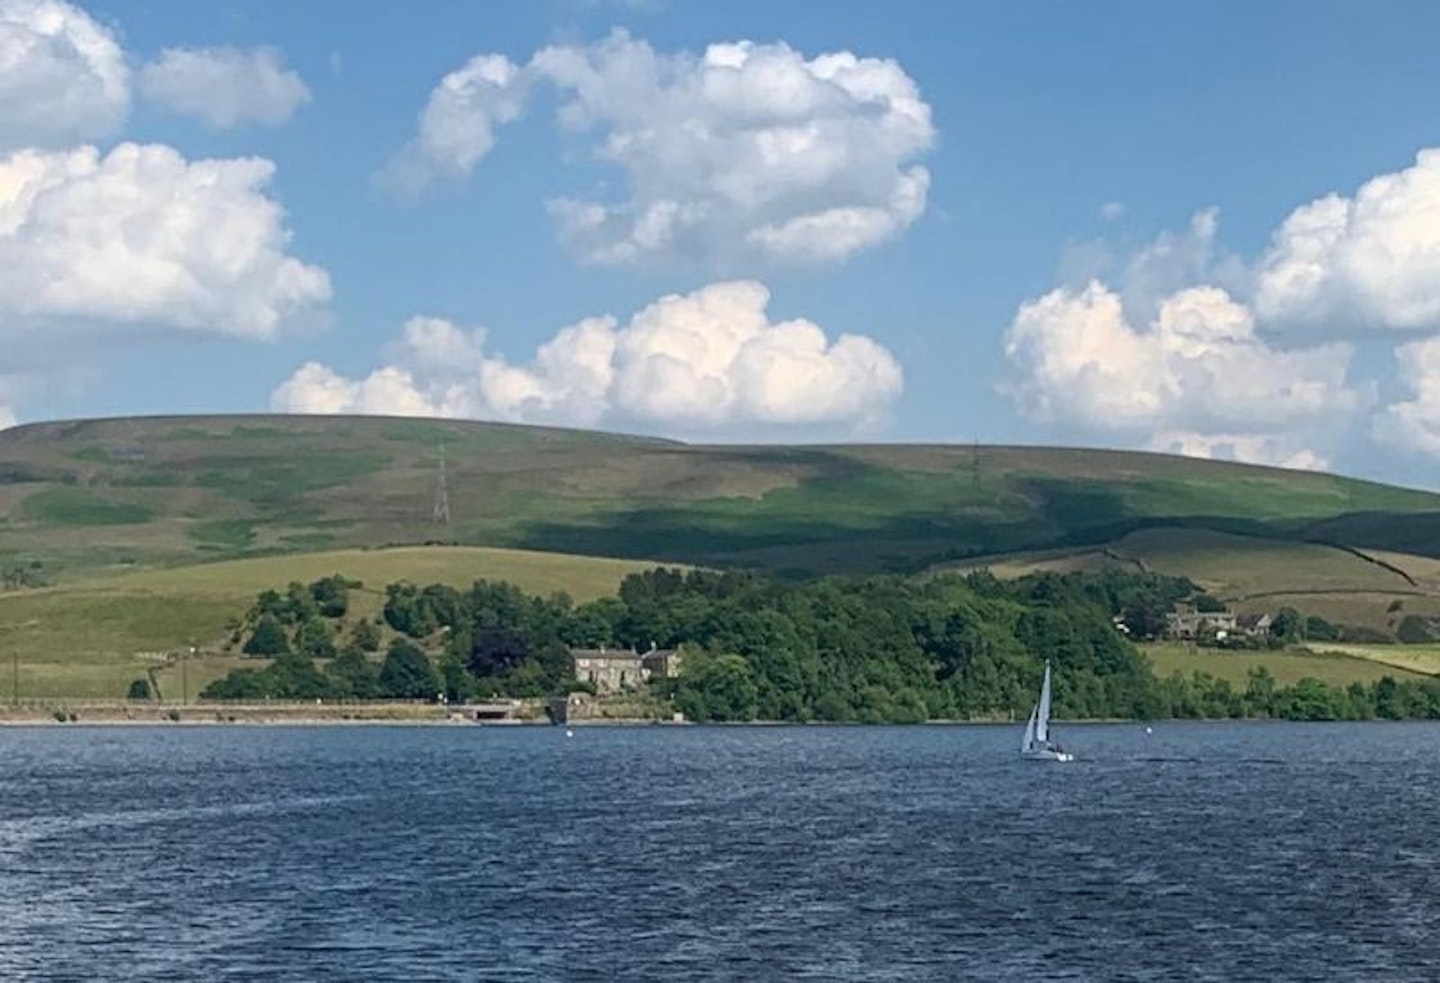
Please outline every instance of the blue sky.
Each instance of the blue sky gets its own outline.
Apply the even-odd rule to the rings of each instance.
[[[636,3],[420,3],[407,10],[312,0],[303,4],[0,0],[0,192],[0,422],[149,413],[289,411],[423,413],[600,427],[708,440],[986,441],[1134,447],[1327,469],[1434,488],[1440,477],[1440,154],[1440,72],[1433,66],[1440,7],[1429,3],[986,4]]]

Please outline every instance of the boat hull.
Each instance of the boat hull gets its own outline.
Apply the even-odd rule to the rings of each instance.
[[[1074,755],[1070,752],[1048,749],[1022,750],[1022,759],[1036,761],[1070,762],[1074,760]]]

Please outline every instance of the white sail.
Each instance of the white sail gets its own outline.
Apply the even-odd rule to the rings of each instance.
[[[1051,668],[1047,660],[1040,697],[1029,718],[1022,743],[1022,756],[1029,760],[1067,762],[1074,760],[1074,755],[1050,740],[1049,723],[1051,708]]]
[[[1035,736],[1038,741],[1043,743],[1049,741],[1049,722],[1051,711],[1051,674],[1049,662],[1047,660],[1037,713]]]

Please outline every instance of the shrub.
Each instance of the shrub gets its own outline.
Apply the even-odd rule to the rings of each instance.
[[[1430,620],[1413,614],[1404,616],[1397,629],[1396,634],[1399,641],[1409,644],[1419,644],[1433,642],[1436,638]]]
[[[262,656],[275,656],[288,653],[291,649],[284,629],[276,617],[266,614],[260,617],[250,638],[245,644],[243,650],[246,654]]]

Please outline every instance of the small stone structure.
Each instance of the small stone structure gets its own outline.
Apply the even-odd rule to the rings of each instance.
[[[1273,622],[1273,617],[1267,613],[1240,614],[1237,620],[1239,630],[1247,636],[1256,637],[1268,635]]]
[[[521,700],[493,700],[484,702],[478,702],[467,705],[465,709],[475,722],[497,722],[514,721],[519,719],[523,705]]]
[[[652,648],[641,656],[642,666],[646,679],[672,678],[678,675],[683,658],[683,653],[678,649],[658,649],[652,644]]]

